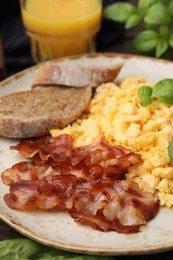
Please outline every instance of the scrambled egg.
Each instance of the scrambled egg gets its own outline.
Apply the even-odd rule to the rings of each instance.
[[[133,152],[141,155],[143,162],[140,166],[130,166],[125,178],[133,180],[138,183],[141,189],[153,193],[157,190],[160,201],[160,204],[169,207],[173,207],[173,166],[168,155],[167,147],[173,136],[173,105],[167,105],[157,100],[153,101],[152,104],[146,107],[142,107],[137,94],[138,88],[142,85],[150,85],[142,78],[128,78],[117,85],[110,83],[104,84],[97,88],[93,98],[87,111],[77,120],[73,124],[68,126],[62,130],[56,129],[51,130],[51,135],[56,136],[65,133],[70,134],[74,139],[74,145],[79,146],[88,144],[96,140],[99,135],[104,135],[112,145],[121,145],[129,149]],[[151,88],[154,84],[150,84]]]

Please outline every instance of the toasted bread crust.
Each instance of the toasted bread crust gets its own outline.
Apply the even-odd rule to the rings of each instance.
[[[90,87],[78,89],[79,88],[71,88],[59,87],[51,87],[36,89],[20,92],[10,94],[0,98],[0,136],[15,138],[23,138],[36,137],[48,134],[51,128],[63,128],[76,119],[77,119],[88,106],[91,98],[92,92]]]
[[[40,68],[34,78],[32,83],[32,87],[48,85],[59,85],[79,87],[84,87],[88,86],[95,87],[100,85],[101,84],[114,81],[114,80],[120,71],[123,65],[123,63],[115,65],[107,66],[99,66],[92,67],[94,66],[87,67],[76,65],[78,66],[73,66],[55,63],[49,63],[40,67]]]

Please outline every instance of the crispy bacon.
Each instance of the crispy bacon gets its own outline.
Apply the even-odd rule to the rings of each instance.
[[[128,226],[139,226],[144,224],[155,215],[158,209],[158,198],[150,194],[140,191],[138,185],[134,182],[125,180],[117,181],[113,181],[110,179],[106,180],[100,180],[96,182],[95,181],[84,183],[79,184],[76,190],[73,208],[71,212],[72,216],[78,221],[78,217],[80,219],[80,223],[90,224],[86,221],[86,217],[90,216],[99,216],[102,220],[109,224],[109,228],[104,227],[104,229],[98,227],[96,228],[102,230],[102,231],[115,230],[119,232],[123,232],[120,227],[121,226],[125,227]],[[82,221],[82,216],[84,217],[84,221]],[[128,232],[126,229],[124,232]]]
[[[80,223],[89,225],[94,228],[103,231],[114,230],[121,233],[130,233],[137,232],[140,226],[150,219],[156,214],[158,207],[158,201],[157,197],[140,191],[137,184],[130,181],[118,181],[109,179],[105,180],[95,181],[80,183],[78,179],[73,175],[66,175],[62,176],[49,176],[45,177],[41,180],[29,181],[19,181],[11,185],[10,189],[10,193],[5,195],[4,199],[8,206],[14,209],[20,209],[31,205],[43,209],[51,209],[56,207],[68,211],[75,221]]]
[[[14,209],[18,209],[29,206],[34,206],[43,209],[51,209],[55,207],[58,207],[62,209],[67,209],[72,207],[73,199],[73,194],[75,190],[76,184],[76,177],[72,175],[66,176],[48,176],[41,180],[30,181],[26,180],[21,180],[11,185],[9,194],[5,194],[4,199],[8,206]]]
[[[73,142],[72,137],[69,135],[64,134],[54,138],[50,136],[46,136],[36,139],[23,141],[16,145],[17,146],[13,146],[9,147],[13,150],[16,150],[20,152],[24,157],[38,161],[37,162],[38,164],[39,160],[48,161],[50,165],[53,161],[57,165],[61,165],[68,164],[70,159],[73,155],[73,146],[72,148]]]
[[[1,176],[3,183],[9,186],[16,182],[20,180],[30,180],[41,179],[45,176],[50,174],[54,175],[59,173],[58,168],[57,169],[53,169],[52,167],[47,164],[37,165],[33,162],[19,162],[10,168],[4,171],[1,175]]]
[[[110,177],[116,179],[120,179],[124,178],[124,169],[130,166],[131,162],[135,157],[135,161],[140,162],[140,156],[132,153],[127,149],[123,147],[119,146],[111,146],[108,142],[105,137],[101,137],[94,143],[89,145],[78,147],[72,147],[73,141],[71,136],[65,134],[59,136],[55,138],[48,136],[33,140],[23,141],[15,146],[12,146],[11,149],[19,151],[24,157],[32,159],[37,165],[45,164],[43,163],[45,162],[55,168],[61,167],[61,171],[65,174],[70,173],[82,178],[86,181],[87,180],[98,179],[106,177]]]
[[[73,141],[70,135],[62,135],[56,138],[49,136],[33,140],[24,141],[10,148],[18,151],[31,161],[27,162],[21,162],[13,166],[2,173],[2,179],[5,184],[10,186],[10,192],[4,196],[5,203],[13,209],[24,209],[27,207],[34,207],[46,210],[55,209],[59,209],[67,211],[73,217],[76,222],[89,225],[94,228],[103,231],[113,230],[122,233],[133,233],[138,231],[139,227],[155,216],[159,206],[157,195],[153,195],[141,191],[136,183],[131,181],[123,180],[126,169],[132,164],[141,162],[139,155],[131,153],[130,151],[120,146],[111,146],[104,137],[99,138],[95,143],[80,147],[73,147]]]

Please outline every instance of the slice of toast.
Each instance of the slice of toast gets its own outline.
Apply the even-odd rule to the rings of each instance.
[[[115,65],[103,66],[88,66],[86,67],[78,65],[67,65],[50,62],[44,65],[40,66],[40,68],[36,74],[34,78],[32,83],[32,87],[40,86],[61,85],[66,86],[81,87],[85,87],[89,86],[94,87],[98,86],[101,84],[114,81],[114,80],[120,71],[123,65],[123,63]]]
[[[82,88],[77,88],[61,87],[55,86],[57,87],[51,87],[36,89],[14,93],[1,97],[0,98],[0,136],[15,138],[25,138],[36,137],[48,134],[51,128],[63,128],[76,119],[77,119],[88,106],[91,98],[92,93],[92,89],[90,87]]]

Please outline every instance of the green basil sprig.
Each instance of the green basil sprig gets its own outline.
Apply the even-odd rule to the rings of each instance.
[[[173,79],[165,79],[160,81],[154,86],[156,87],[152,88],[149,86],[143,86],[138,89],[138,97],[140,98],[142,106],[146,107],[152,103],[153,99],[157,98],[159,100],[167,104],[173,104]],[[169,144],[167,150],[168,150],[168,154],[169,156],[171,161],[173,162],[173,137]]]
[[[152,103],[153,99],[157,99],[167,104],[173,104],[173,79],[165,79],[163,80],[162,80],[157,83],[156,84],[154,88],[152,88],[148,86],[141,86],[138,90],[138,97],[140,98],[142,106],[146,107]]]

